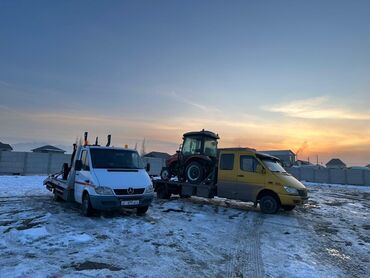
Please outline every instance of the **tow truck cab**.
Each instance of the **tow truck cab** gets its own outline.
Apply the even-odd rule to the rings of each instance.
[[[150,178],[137,151],[135,150],[121,148],[93,146],[88,145],[86,146],[81,146],[76,155],[74,167],[75,172],[74,191],[74,197],[75,201],[82,204],[83,214],[89,214],[92,209],[103,210],[125,207],[132,208],[137,208],[141,213],[145,213],[153,199],[154,193],[153,186]]]
[[[246,148],[235,148],[233,149],[221,149],[220,152],[218,170],[217,196],[226,198],[254,202],[255,204],[259,203],[262,211],[266,213],[276,213],[280,207],[288,211],[294,209],[295,206],[304,203],[307,199],[307,190],[303,184],[297,180],[282,167],[278,158]]]

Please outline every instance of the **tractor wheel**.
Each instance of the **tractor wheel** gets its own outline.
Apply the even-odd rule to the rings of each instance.
[[[194,161],[190,163],[189,163],[187,167],[186,166],[185,174],[187,181],[193,184],[198,184],[202,182],[204,178],[204,169],[202,165],[198,162]]]
[[[165,181],[169,181],[171,178],[171,173],[169,169],[170,168],[164,167],[163,167],[160,174],[161,179]]]

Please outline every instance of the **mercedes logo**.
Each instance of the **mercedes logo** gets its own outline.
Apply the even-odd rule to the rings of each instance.
[[[130,187],[127,189],[128,194],[134,194],[134,188]]]

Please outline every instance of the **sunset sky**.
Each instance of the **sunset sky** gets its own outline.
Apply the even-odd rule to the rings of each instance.
[[[325,163],[332,157],[338,157],[350,165],[365,165],[370,163],[370,1],[116,1],[26,1],[0,0],[0,142],[13,144],[22,143],[26,144],[44,143],[69,145],[86,130],[93,136],[104,137],[111,132],[114,145],[128,144],[132,147],[146,137],[146,149],[173,153],[177,148],[184,132],[204,128],[219,133],[221,147],[245,146],[263,149],[290,149],[299,153],[298,158],[315,160]]]

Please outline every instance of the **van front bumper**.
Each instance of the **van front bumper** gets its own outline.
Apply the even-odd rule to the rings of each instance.
[[[140,195],[117,196],[114,195],[110,196],[108,196],[90,195],[90,201],[93,208],[99,210],[109,210],[121,208],[134,208],[146,206],[149,206],[153,200],[154,194],[142,194]],[[135,200],[139,201],[139,204],[131,205],[121,205],[122,200],[123,201],[133,201]]]
[[[308,199],[308,197],[304,197],[296,195],[291,195],[285,194],[283,195],[279,195],[281,204],[284,205],[301,205],[307,203]]]

